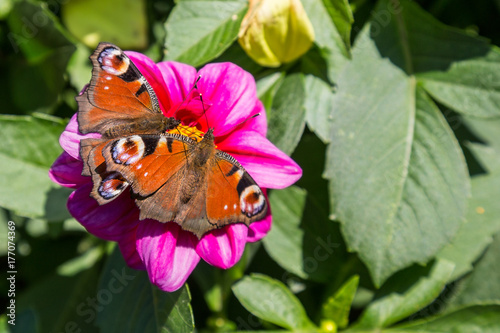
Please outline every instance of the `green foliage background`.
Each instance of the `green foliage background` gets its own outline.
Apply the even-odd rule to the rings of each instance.
[[[258,330],[385,332],[500,332],[500,71],[500,1],[449,0],[302,0],[315,29],[316,38],[313,48],[296,62],[274,69],[263,68],[252,62],[235,41],[248,2],[241,0],[134,1],[130,0],[56,0],[40,1],[0,0],[0,207],[1,261],[7,262],[7,221],[16,221],[16,325],[11,327],[5,314],[0,317],[0,332],[187,332],[198,331]],[[242,261],[230,270],[221,271],[201,262],[184,287],[174,293],[163,293],[149,283],[146,273],[128,268],[113,244],[92,237],[66,212],[65,203],[70,191],[51,183],[46,172],[62,150],[57,139],[77,107],[73,98],[90,79],[91,68],[88,58],[98,41],[114,42],[124,49],[137,49],[156,61],[175,60],[197,66],[216,61],[232,61],[251,72],[257,80],[259,96],[265,104],[269,121],[269,139],[303,166],[304,176],[294,187],[270,193],[274,228],[262,242],[248,244]],[[1,279],[3,309],[9,303],[7,279]]]

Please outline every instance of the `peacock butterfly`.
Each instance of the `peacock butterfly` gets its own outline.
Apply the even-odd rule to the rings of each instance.
[[[77,97],[79,130],[84,134],[94,132],[101,133],[101,138],[82,139],[80,154],[85,163],[82,174],[93,178],[93,189],[91,194],[101,206],[111,201],[128,188],[140,211],[140,219],[152,219],[162,222],[176,221],[184,230],[192,232],[199,238],[208,231],[234,223],[244,223],[248,225],[252,222],[261,220],[267,215],[268,205],[261,189],[235,158],[216,148],[213,127],[200,137],[177,134],[174,129],[182,127],[179,120],[164,117],[152,87],[126,54],[116,46],[108,43],[100,43],[90,58],[93,64],[93,72],[90,84],[83,94]]]
[[[90,83],[82,94],[76,97],[78,105],[78,116],[79,131],[83,134],[94,132],[100,133],[103,138],[114,138],[129,134],[148,133],[160,133],[173,128],[180,124],[180,121],[166,117],[162,114],[157,97],[152,87],[138,69],[124,52],[113,44],[105,43],[100,43],[94,53],[90,56],[93,66],[92,77]]]

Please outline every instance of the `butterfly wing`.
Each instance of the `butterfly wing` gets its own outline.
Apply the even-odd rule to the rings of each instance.
[[[103,201],[129,185],[140,211],[140,219],[150,218],[162,222],[175,221],[185,230],[190,231],[199,237],[211,230],[233,223],[244,223],[248,225],[252,222],[263,219],[267,212],[267,202],[261,190],[252,178],[234,158],[223,152],[210,148],[213,142],[197,142],[182,135],[168,134],[156,135],[137,135],[101,142],[94,146],[89,155],[89,169],[96,171],[93,175],[94,180],[100,180],[100,185],[93,188]],[[201,164],[197,163],[201,155],[207,153],[206,163]],[[105,173],[100,173],[99,169],[104,169]]]
[[[108,136],[115,137],[135,124],[143,124],[139,127],[147,128],[148,120],[159,121],[166,119],[161,112],[156,95],[152,87],[127,55],[115,45],[107,43],[100,43],[90,58],[93,65],[92,77],[88,87],[76,100],[78,104],[78,120],[80,132],[84,134],[93,132],[113,134]]]
[[[172,134],[165,134],[161,135],[137,135],[109,141],[102,150],[107,172],[121,175],[132,188],[132,194],[140,210],[140,219],[150,218],[163,222],[173,221],[178,215],[183,204],[182,193],[187,168],[186,163],[189,159],[188,155],[192,152],[195,141],[184,136]]]
[[[208,219],[206,207],[207,188],[207,184],[202,174],[194,175],[187,166],[170,176],[168,181],[163,184],[156,193],[147,197],[137,198],[136,203],[140,210],[140,219],[144,219],[148,218],[157,220],[161,222],[168,222],[172,221],[178,223],[184,230],[192,232],[199,238],[208,231],[217,228],[217,224],[212,224]],[[195,182],[192,182],[193,178],[197,178]]]
[[[206,200],[207,214],[208,221],[220,228],[225,225],[233,223],[244,223],[248,226],[251,222],[262,220],[267,213],[268,205],[263,192],[253,179],[239,163],[230,155],[221,151],[217,151],[207,178],[207,196]]]
[[[95,160],[93,156],[89,161],[89,157],[93,153],[94,149],[99,146],[104,147],[102,144],[107,142],[107,140],[99,138],[89,138],[81,140],[80,145],[80,155],[84,163],[82,173],[83,176],[92,176],[92,170],[96,169],[96,167],[105,162],[103,158]],[[102,153],[101,156],[102,158]]]
[[[91,176],[94,184],[91,196],[95,198],[101,206],[113,200],[129,186],[131,186],[133,195],[139,199],[153,195],[171,178],[176,178],[177,172],[181,169],[186,160],[183,154],[192,140],[188,139],[184,142],[180,140],[174,140],[173,135],[136,135],[119,139],[86,139],[81,142],[81,155],[86,157],[82,175]]]
[[[229,155],[218,150],[203,168],[198,169],[185,165],[175,173],[169,179],[157,192],[150,196],[136,200],[141,212],[140,219],[149,218],[164,222],[173,221],[177,223],[185,230],[193,232],[199,239],[207,232],[234,223],[244,223],[248,225],[255,221],[261,220],[266,216],[268,204],[260,188],[251,177],[237,161]],[[187,159],[194,160],[192,148],[187,155]]]
[[[106,162],[102,152],[106,146],[114,140],[104,139],[97,139],[91,138],[82,140],[80,151],[81,156],[86,156],[82,173],[85,176],[91,176],[93,181],[93,188],[90,194],[101,205],[105,204],[113,200],[127,188],[129,184],[127,180],[124,179],[122,175],[116,172],[107,170]]]
[[[210,158],[202,169],[186,169],[184,175],[180,176],[176,183],[181,185],[181,194],[174,194],[177,187],[167,184],[159,190],[158,197],[167,198],[172,195],[178,195],[178,206],[172,220],[176,222],[185,230],[192,231],[199,239],[207,232],[234,223],[243,223],[247,225],[255,221],[262,220],[267,212],[268,204],[260,188],[240,164],[231,156],[221,151],[216,151],[215,155]],[[184,190],[194,186],[194,190],[189,193],[189,202],[184,202],[183,198],[186,194]],[[163,201],[157,201],[150,207],[161,207]]]
[[[106,170],[109,172],[119,172],[130,184],[134,195],[139,198],[147,197],[153,194],[173,177],[182,172],[186,162],[186,154],[189,153],[190,147],[194,145],[194,141],[180,135],[170,134],[158,134],[154,135],[135,135],[114,140],[110,140],[102,150],[102,154],[106,164]],[[177,139],[181,137],[186,139]]]

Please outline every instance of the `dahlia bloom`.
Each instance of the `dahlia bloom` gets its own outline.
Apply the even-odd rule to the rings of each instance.
[[[60,143],[64,151],[54,163],[49,172],[51,179],[60,185],[74,189],[67,202],[68,211],[91,233],[105,240],[116,241],[128,265],[133,268],[147,270],[151,282],[164,291],[174,291],[182,286],[201,258],[210,264],[225,269],[231,267],[240,259],[246,243],[260,240],[270,229],[272,219],[270,209],[265,219],[253,223],[248,227],[243,224],[233,224],[207,233],[200,239],[190,232],[184,231],[175,222],[163,223],[153,220],[139,220],[139,210],[127,190],[113,201],[101,206],[89,195],[92,189],[91,177],[81,176],[83,163],[79,155],[80,140],[90,137],[100,137],[97,133],[82,135],[78,130],[78,125],[75,114],[60,137]],[[126,52],[152,86],[159,100],[164,116],[177,118],[185,124],[197,124],[199,130],[206,132],[207,124],[214,129],[216,147],[234,156],[245,168],[264,191],[268,188],[280,189],[291,185],[301,177],[302,171],[296,163],[266,139],[267,121],[262,103],[257,99],[255,81],[251,75],[236,65],[229,63],[208,64],[198,72],[191,66],[174,62],[163,62],[156,64],[146,56],[133,52]],[[193,85],[200,74],[201,78],[196,85],[196,91],[192,91]],[[260,111],[261,116],[242,122]],[[203,99],[203,106],[198,96],[201,92]]]

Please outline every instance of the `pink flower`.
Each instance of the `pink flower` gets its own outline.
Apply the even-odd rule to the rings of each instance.
[[[225,269],[234,265],[240,258],[247,242],[254,242],[265,236],[270,229],[272,217],[270,211],[264,219],[253,223],[248,227],[242,224],[233,224],[205,234],[200,240],[193,234],[183,230],[174,222],[162,223],[152,220],[139,220],[139,211],[127,190],[112,202],[101,206],[89,195],[92,188],[91,177],[80,176],[83,164],[79,154],[79,145],[81,140],[88,137],[98,137],[98,134],[83,135],[78,131],[77,116],[73,116],[60,138],[60,143],[64,151],[54,163],[49,173],[52,180],[60,185],[74,189],[68,200],[67,206],[70,212],[90,233],[107,240],[116,241],[128,265],[136,269],[146,269],[152,282],[164,291],[174,291],[182,286],[201,258],[210,264]],[[296,163],[266,139],[267,122],[263,106],[257,98],[255,82],[252,76],[234,64],[228,63],[208,64],[198,72],[191,66],[174,62],[163,62],[156,64],[146,56],[133,52],[127,54],[151,84],[157,95],[164,114],[170,117],[174,116],[185,123],[197,120],[204,112],[197,93],[202,93],[206,114],[199,121],[198,126],[203,131],[207,131],[207,120],[210,127],[214,127],[217,148],[234,156],[245,168],[264,191],[268,188],[280,189],[291,185],[301,177],[302,171]],[[196,93],[190,92],[199,74],[201,76]],[[252,119],[237,127],[243,121],[261,111],[261,116]]]

